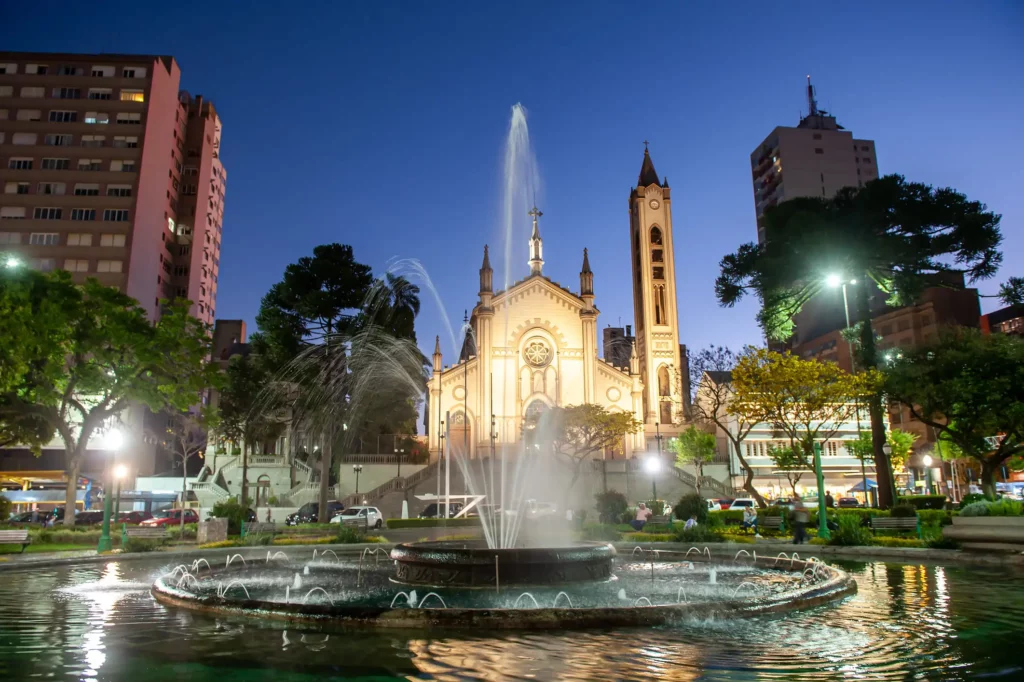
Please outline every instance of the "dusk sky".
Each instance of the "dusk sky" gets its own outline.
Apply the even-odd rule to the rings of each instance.
[[[900,172],[912,180],[955,187],[1002,214],[1005,262],[997,278],[979,284],[982,294],[992,294],[1009,275],[1024,275],[1024,2],[624,3],[230,3],[240,11],[213,7],[211,3],[26,3],[0,10],[0,45],[9,50],[170,54],[181,64],[184,88],[213,100],[224,124],[222,157],[228,173],[217,318],[246,318],[251,334],[260,299],[289,264],[324,242],[346,243],[379,274],[392,257],[421,259],[454,321],[474,305],[483,244],[499,245],[502,151],[511,105],[525,104],[543,185],[539,196],[547,276],[577,291],[583,247],[589,246],[601,326],[632,323],[627,199],[640,167],[646,138],[657,170],[672,184],[681,340],[694,349],[714,343],[736,346],[761,340],[752,301],[733,309],[719,308],[712,291],[720,257],[756,237],[749,154],[776,125],[795,125],[805,108],[805,74],[812,74],[820,104],[858,137],[876,140],[880,173]],[[442,330],[441,313],[425,293],[417,334],[426,353]],[[514,280],[528,273],[527,231],[514,241]],[[994,299],[982,299],[984,311],[999,307]]]

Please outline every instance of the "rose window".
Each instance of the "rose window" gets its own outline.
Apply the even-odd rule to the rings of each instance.
[[[524,351],[524,354],[527,360],[531,365],[538,366],[546,364],[550,357],[550,349],[544,342],[537,340],[528,343]]]

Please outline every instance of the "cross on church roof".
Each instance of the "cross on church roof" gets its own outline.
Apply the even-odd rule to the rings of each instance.
[[[535,205],[528,213],[529,216],[533,217],[536,223],[537,218],[541,217],[543,214]]]
[[[649,143],[648,140],[645,139],[643,142],[645,146],[645,151],[648,151],[648,147]]]

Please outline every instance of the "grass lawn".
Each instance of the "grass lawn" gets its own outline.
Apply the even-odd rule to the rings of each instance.
[[[71,544],[31,544],[25,548],[25,553],[33,553],[54,552],[95,549],[95,545]],[[0,545],[0,555],[11,554],[19,554],[21,549],[21,545]]]

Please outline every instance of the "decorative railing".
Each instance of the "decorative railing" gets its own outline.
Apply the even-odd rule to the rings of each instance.
[[[226,499],[229,497],[229,493],[218,485],[212,482],[193,482],[191,485],[191,490],[195,492],[200,491],[211,493],[222,499]]]
[[[248,466],[285,466],[287,463],[283,455],[260,455],[258,456],[248,456]]]
[[[436,475],[438,467],[437,461],[406,477],[395,477],[371,490],[359,494],[353,493],[346,497],[342,502],[346,507],[361,504],[362,500],[372,503],[391,492],[399,492],[412,489],[425,481],[430,480]]]

